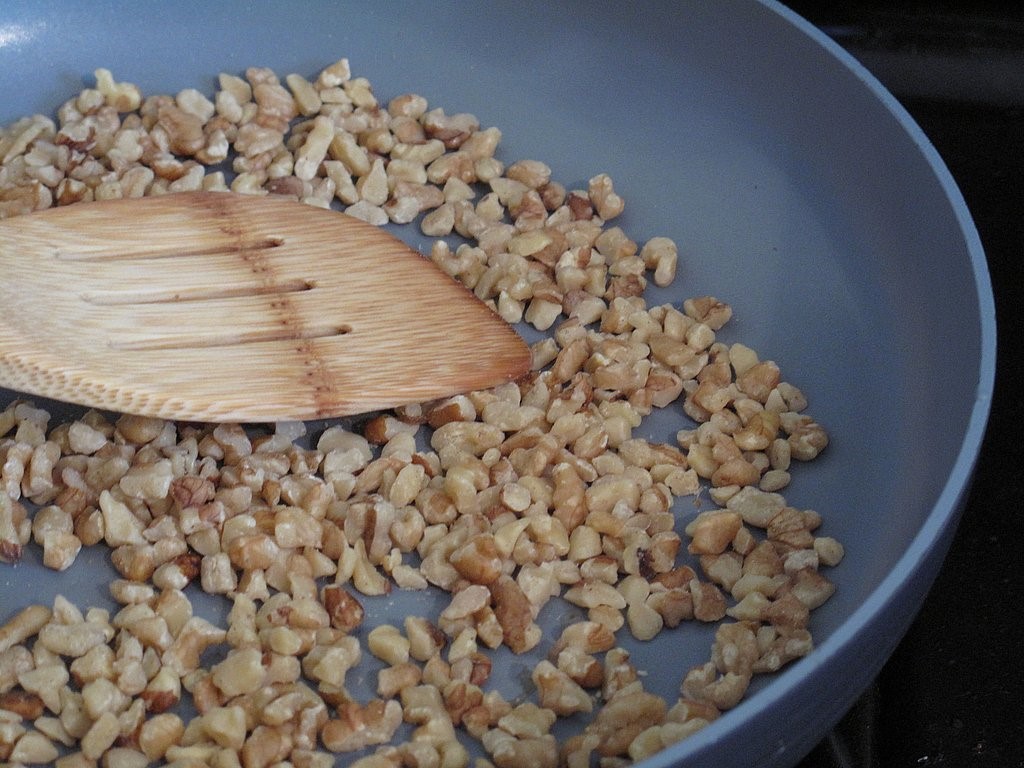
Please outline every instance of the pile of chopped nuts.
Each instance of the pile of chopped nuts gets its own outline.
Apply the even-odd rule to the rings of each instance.
[[[204,189],[284,196],[379,223],[415,224],[435,242],[429,257],[509,321],[547,332],[533,347],[533,372],[517,382],[308,431],[304,424],[282,423],[271,429],[189,424],[91,411],[55,426],[46,410],[17,399],[0,412],[0,561],[14,563],[33,542],[49,569],[71,569],[82,547],[106,546],[118,577],[108,585],[117,610],[77,607],[61,596],[0,621],[0,763],[133,768],[151,765],[327,768],[341,752],[358,768],[463,768],[474,751],[498,768],[616,766],[643,759],[699,730],[741,700],[755,675],[774,672],[813,649],[808,615],[835,591],[821,570],[842,560],[843,546],[817,532],[820,515],[788,505],[783,495],[794,462],[813,460],[828,444],[826,431],[807,414],[805,396],[751,348],[716,337],[733,312],[713,296],[648,307],[644,288],[674,282],[677,245],[660,236],[639,244],[611,222],[625,207],[607,174],[594,175],[585,189],[566,189],[540,160],[499,160],[500,131],[467,114],[448,114],[412,93],[383,104],[343,58],[311,80],[252,67],[241,77],[223,73],[213,100],[195,90],[147,97],[106,70],[51,118],[34,114],[0,130],[0,218],[76,202]],[[679,673],[679,697],[672,702],[650,692],[625,647],[690,622],[718,624],[707,662]],[[393,590],[441,590],[451,597],[438,615],[393,617],[394,624],[363,625],[370,601]],[[493,651],[501,646],[532,659],[532,691],[511,700],[490,684]],[[681,409],[692,422],[670,445],[635,436],[644,418],[658,409]],[[198,588],[231,602],[225,627],[196,615],[188,595]],[[549,637],[537,621],[543,606],[556,599],[569,602],[578,616]],[[361,701],[346,690],[346,677],[374,657],[376,697]],[[687,522],[676,500],[706,491],[714,505]],[[577,734],[559,744],[551,729],[563,718],[581,718]]]

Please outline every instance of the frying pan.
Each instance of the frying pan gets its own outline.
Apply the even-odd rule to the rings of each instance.
[[[645,765],[788,766],[798,762],[863,691],[899,641],[934,579],[955,529],[988,415],[994,373],[995,333],[993,302],[982,249],[965,204],[937,153],[902,108],[864,69],[798,16],[768,0],[674,3],[400,3],[6,2],[0,13],[1,120],[54,109],[105,67],[149,93],[173,93],[190,86],[212,94],[217,73],[257,65],[310,76],[344,55],[383,99],[413,90],[450,112],[470,112],[503,131],[502,159],[541,158],[569,189],[598,172],[609,172],[628,207],[617,223],[638,241],[661,234],[676,239],[682,253],[679,277],[652,300],[678,302],[709,293],[730,302],[736,315],[723,337],[755,347],[808,395],[812,415],[829,429],[833,442],[818,461],[797,468],[786,499],[823,515],[822,533],[844,542],[848,556],[830,575],[839,590],[812,618],[816,648],[809,657],[758,683],[745,701],[699,733],[650,759]],[[31,550],[19,567],[0,567],[0,612],[5,620],[20,606],[62,593],[82,605],[106,605],[107,555],[93,548],[61,576],[44,570]],[[652,688],[674,699],[682,672],[706,658],[712,629],[689,627],[631,647]],[[421,593],[394,593],[378,618],[424,608]],[[667,440],[684,422],[676,413],[644,423],[644,436]],[[517,658],[500,657],[495,665],[497,684],[511,684],[525,668]],[[417,248],[430,245],[414,231],[400,231]]]

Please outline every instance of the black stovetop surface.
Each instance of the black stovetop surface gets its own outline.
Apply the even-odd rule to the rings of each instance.
[[[948,558],[913,626],[877,680],[834,731],[800,763],[800,768],[932,768],[936,766],[1019,768],[1024,766],[1024,680],[1020,660],[1024,646],[1024,508],[1024,450],[1024,397],[1021,336],[1024,274],[1024,4],[1008,0],[1000,2],[791,0],[787,4],[845,47],[888,87],[921,126],[949,167],[969,206],[986,252],[997,306],[998,354],[995,396],[974,484]]]

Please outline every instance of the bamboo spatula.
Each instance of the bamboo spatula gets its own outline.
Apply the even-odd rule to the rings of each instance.
[[[84,203],[0,221],[0,387],[108,410],[184,420],[246,422],[309,419],[355,414],[490,387],[522,375],[530,368],[530,351],[514,330],[465,288],[411,248],[375,226],[346,215],[280,199],[221,193],[184,193],[141,199]]]

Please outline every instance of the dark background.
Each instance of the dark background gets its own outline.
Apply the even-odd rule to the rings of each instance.
[[[998,357],[994,402],[974,484],[947,561],[910,631],[876,681],[835,730],[800,764],[800,768],[932,768],[936,766],[1014,768],[1024,767],[1024,631],[1024,590],[1021,441],[1024,436],[1024,398],[1020,382],[1024,259],[1024,2],[821,2],[794,0],[786,3],[858,58],[899,100],[926,133],[946,163],[964,195],[985,249],[997,307]]]

